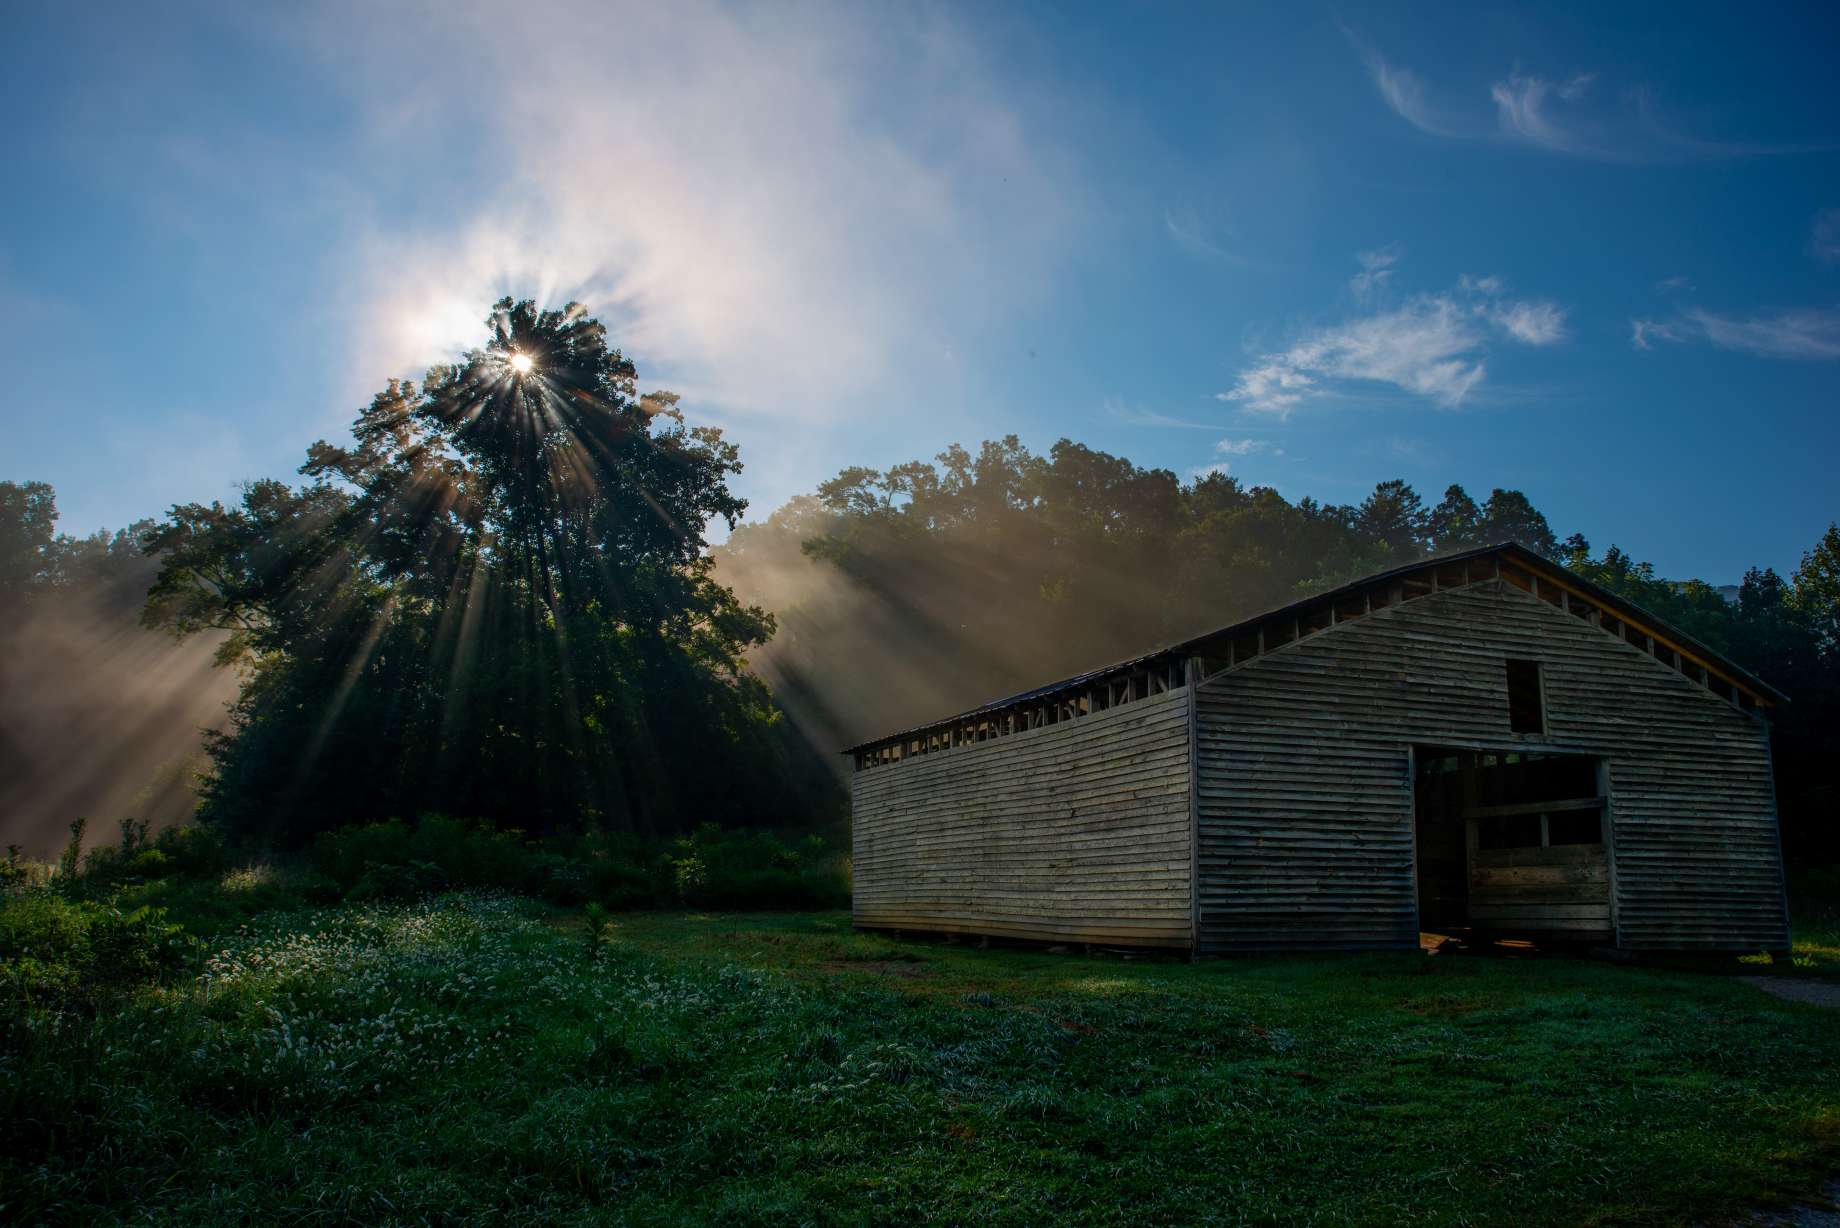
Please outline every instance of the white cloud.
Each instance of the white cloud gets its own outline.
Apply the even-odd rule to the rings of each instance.
[[[1635,348],[1645,350],[1652,349],[1654,340],[1675,341],[1680,339],[1679,332],[1674,326],[1662,321],[1644,318],[1632,318],[1631,323],[1631,343]]]
[[[1242,373],[1233,390],[1218,395],[1220,399],[1243,402],[1249,408],[1265,412],[1284,414],[1316,390],[1316,380],[1300,368],[1301,364],[1288,354],[1271,355],[1261,364]]]
[[[471,192],[438,193],[427,209],[376,208],[351,250],[350,294],[357,307],[355,376],[364,388],[480,341],[485,307],[501,294],[584,301],[651,380],[682,391],[693,411],[727,421],[846,420],[869,392],[938,383],[966,343],[1044,297],[1061,249],[1080,224],[1078,175],[1033,121],[1005,72],[945,18],[929,12],[891,21],[855,8],[738,10],[712,4],[651,5],[532,0],[509,22],[501,6],[470,0],[432,12],[335,6],[284,20],[348,89],[376,159],[469,133],[465,162],[486,168]]]
[[[1424,80],[1410,70],[1393,65],[1377,53],[1367,52],[1366,59],[1369,72],[1381,97],[1394,112],[1420,130],[1437,136],[1456,137],[1470,135],[1428,104]]]
[[[1653,289],[1660,293],[1685,293],[1690,292],[1696,287],[1689,277],[1681,276],[1674,276],[1655,282]]]
[[[1721,349],[1762,357],[1806,361],[1840,361],[1840,310],[1796,309],[1747,317],[1724,315],[1692,307],[1669,320],[1635,319],[1631,321],[1631,342],[1637,349],[1651,349],[1655,340],[1676,343],[1700,342]]]
[[[1549,345],[1564,337],[1564,312],[1551,302],[1518,302],[1489,310],[1489,319],[1517,340],[1530,345]]]
[[[1362,266],[1360,271],[1351,278],[1350,286],[1357,300],[1365,301],[1373,297],[1383,290],[1394,274],[1395,267],[1403,257],[1403,248],[1396,242],[1380,248],[1357,253],[1357,262]]]
[[[1192,468],[1188,470],[1188,475],[1191,480],[1196,480],[1215,475],[1224,477],[1230,475],[1230,466],[1224,462],[1218,462],[1207,465]]]
[[[1282,455],[1282,451],[1274,448],[1272,444],[1267,441],[1254,438],[1234,438],[1228,437],[1217,441],[1216,450],[1218,454],[1230,456],[1245,456],[1263,453],[1271,453],[1275,455]]]
[[[1472,312],[1443,296],[1421,296],[1398,308],[1316,331],[1286,351],[1267,355],[1224,396],[1256,410],[1287,413],[1307,396],[1321,395],[1320,380],[1366,381],[1390,384],[1448,407],[1457,406],[1484,375],[1484,364],[1476,358],[1482,342]]]
[[[1583,96],[1591,81],[1590,75],[1582,75],[1559,84],[1538,76],[1523,76],[1517,73],[1491,86],[1491,96],[1498,108],[1498,122],[1503,133],[1513,139],[1559,152],[1584,153],[1581,138],[1548,113],[1548,100],[1554,95],[1567,102],[1575,102]]]
[[[1550,345],[1564,337],[1564,310],[1549,302],[1501,299],[1507,288],[1501,278],[1464,276],[1453,292],[1417,295],[1400,305],[1310,331],[1285,350],[1265,354],[1240,374],[1233,387],[1217,396],[1252,410],[1284,416],[1303,402],[1338,395],[1338,382],[1385,383],[1448,408],[1458,407],[1486,377],[1485,357],[1494,331],[1512,340],[1535,346]],[[1385,270],[1390,265],[1373,259],[1377,253],[1365,252],[1358,257],[1366,273]]]
[[[1840,208],[1824,210],[1814,218],[1809,246],[1810,254],[1824,263],[1840,263]]]

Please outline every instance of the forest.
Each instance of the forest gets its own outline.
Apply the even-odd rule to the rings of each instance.
[[[701,825],[836,833],[845,819],[838,747],[1178,640],[1390,565],[1469,546],[1514,539],[1607,587],[1733,658],[1792,697],[1775,717],[1775,764],[1786,845],[1797,860],[1834,860],[1832,763],[1840,753],[1840,531],[1831,525],[1790,576],[1753,567],[1730,592],[1699,579],[1664,577],[1621,547],[1559,536],[1526,492],[1495,488],[1480,500],[1453,483],[1432,503],[1402,480],[1381,481],[1358,505],[1296,500],[1216,471],[1186,480],[1062,438],[1041,456],[1013,436],[877,469],[852,466],[755,522],[729,484],[744,462],[717,430],[689,425],[670,392],[639,392],[637,367],[577,305],[553,312],[507,298],[492,307],[487,344],[416,382],[392,381],[355,417],[348,440],[313,444],[294,482],[250,480],[236,503],[188,503],[115,532],[76,538],[56,532],[55,492],[41,482],[0,482],[0,615],[11,628],[0,669],[0,760],[10,836],[43,855],[73,819],[174,822],[188,813],[234,844],[292,850],[337,827],[440,814],[530,834],[680,835]]]

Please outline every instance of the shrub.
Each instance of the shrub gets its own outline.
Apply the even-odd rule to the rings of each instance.
[[[106,995],[147,982],[168,980],[191,966],[197,943],[166,919],[164,909],[141,907],[128,911],[94,902],[67,899],[41,891],[13,895],[0,903],[0,994],[13,1006],[71,1007],[92,1006]]]
[[[200,879],[173,875],[121,888],[112,903],[125,910],[141,907],[161,909],[169,921],[194,934],[203,936],[229,931],[260,914],[303,907],[307,901],[298,888],[296,880],[269,873],[256,874],[244,869],[218,879]]]
[[[160,854],[169,873],[191,879],[217,879],[231,869],[231,862],[222,838],[212,829],[199,826],[168,828],[160,832],[154,842],[152,851]]]
[[[342,828],[322,834],[313,847],[312,866],[345,893],[361,899],[400,899],[448,887],[523,889],[530,874],[530,854],[514,833],[431,813],[412,827],[397,819]]]
[[[675,888],[680,902],[693,907],[744,909],[820,908],[841,906],[849,901],[849,884],[842,857],[832,852],[820,836],[809,836],[792,842],[767,831],[724,830],[710,823],[676,842],[676,855],[672,861]]]

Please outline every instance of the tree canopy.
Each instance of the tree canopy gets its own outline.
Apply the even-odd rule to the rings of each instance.
[[[226,632],[222,656],[247,668],[230,735],[214,740],[203,814],[229,827],[289,841],[352,820],[446,809],[535,830],[584,823],[655,832],[725,815],[779,823],[795,818],[811,792],[799,779],[818,771],[782,732],[767,690],[743,668],[745,652],[772,636],[773,617],[713,580],[702,531],[712,517],[734,524],[746,506],[727,486],[741,465],[735,448],[712,429],[686,426],[669,393],[638,394],[635,367],[577,305],[552,312],[506,298],[493,306],[487,343],[417,384],[394,380],[356,417],[350,444],[314,443],[301,470],[308,484],[251,483],[239,505],[181,505],[147,541],[164,562],[144,617],[183,636],[208,627]]]

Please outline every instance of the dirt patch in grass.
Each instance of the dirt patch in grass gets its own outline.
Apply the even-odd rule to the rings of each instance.
[[[1840,1010],[1840,983],[1780,976],[1742,976],[1737,979],[1780,999],[1822,1007],[1833,1010]]]

